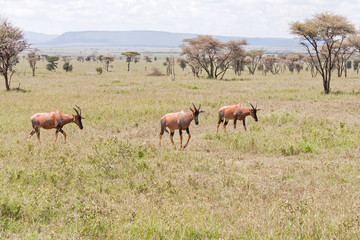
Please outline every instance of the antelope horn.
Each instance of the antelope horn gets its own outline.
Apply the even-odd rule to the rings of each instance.
[[[79,109],[80,113],[79,115],[81,116],[82,112],[81,108],[75,104],[75,106]]]
[[[73,108],[77,114],[78,115],[80,115],[76,108],[73,107]]]
[[[257,102],[255,102],[255,109],[257,109]]]
[[[197,110],[193,102],[192,103],[192,104],[194,108],[194,110]]]
[[[200,110],[201,104],[199,104],[198,111]]]
[[[249,105],[251,105],[252,108],[255,109],[253,105],[249,102],[248,101]]]

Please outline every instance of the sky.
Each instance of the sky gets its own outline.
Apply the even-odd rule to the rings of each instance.
[[[350,22],[360,29],[360,1],[354,0],[228,0],[103,0],[0,0],[0,17],[6,18],[16,26],[23,30],[48,34],[55,34],[59,35],[65,32],[76,31],[102,30],[109,31],[149,30],[210,35],[248,37],[282,37],[291,38],[289,31],[289,23],[312,17],[315,13],[329,12],[347,17]]]

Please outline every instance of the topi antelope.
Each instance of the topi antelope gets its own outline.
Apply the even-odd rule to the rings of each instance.
[[[240,103],[235,105],[229,106],[225,106],[219,109],[219,120],[217,124],[217,128],[216,133],[218,133],[218,130],[221,123],[225,120],[224,127],[225,132],[226,130],[226,124],[227,126],[229,120],[234,120],[234,129],[236,129],[236,121],[238,120],[242,120],[245,131],[246,131],[246,129],[245,120],[246,116],[251,115],[257,123],[258,119],[256,114],[258,110],[256,102],[255,103],[255,108],[249,101],[251,108],[247,108],[242,106]]]
[[[33,115],[30,119],[32,123],[34,130],[30,132],[29,137],[28,135],[29,139],[35,132],[37,134],[37,138],[41,144],[40,137],[40,128],[49,129],[57,128],[56,129],[55,135],[56,135],[55,141],[56,141],[58,136],[58,132],[61,132],[64,136],[65,144],[66,142],[66,134],[62,129],[64,125],[74,122],[75,124],[79,126],[80,129],[83,129],[82,121],[80,120],[84,119],[81,115],[81,108],[76,105],[75,106],[79,109],[73,108],[76,113],[76,115],[70,114],[64,114],[57,110],[51,112],[41,113],[37,113]]]
[[[163,116],[160,121],[161,125],[161,131],[159,135],[160,140],[159,145],[160,147],[161,145],[161,139],[164,132],[164,131],[168,132],[166,128],[170,128],[170,135],[171,142],[174,146],[176,150],[176,147],[173,140],[173,137],[175,130],[179,129],[180,139],[180,149],[185,148],[186,148],[188,144],[191,137],[191,135],[189,131],[189,126],[192,120],[195,120],[195,124],[198,125],[199,123],[198,119],[198,115],[205,111],[200,111],[201,104],[200,103],[198,108],[195,107],[194,103],[192,103],[194,108],[193,110],[190,106],[190,112],[184,112],[183,110],[176,113],[169,113]],[[185,145],[182,148],[182,130],[186,130],[186,131],[188,135],[188,139]]]

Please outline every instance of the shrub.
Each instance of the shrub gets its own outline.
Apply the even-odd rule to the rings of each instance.
[[[50,63],[46,65],[46,69],[50,71],[52,71],[56,69],[57,67],[57,63],[58,65],[57,61],[59,60],[59,57],[55,56],[49,56],[48,58],[47,56],[47,61]]]
[[[103,68],[101,67],[97,67],[96,70],[99,75],[101,75],[103,71]]]
[[[147,75],[150,76],[162,76],[166,74],[161,73],[159,69],[155,67],[151,70],[153,71]]]
[[[66,63],[63,65],[63,69],[67,72],[71,72],[73,70],[73,66],[71,65],[69,64],[71,63]]]

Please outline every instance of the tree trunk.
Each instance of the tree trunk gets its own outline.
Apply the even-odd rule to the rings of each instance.
[[[10,91],[10,86],[7,73],[5,71],[5,75],[4,73],[3,75],[5,79],[6,91]]]
[[[130,69],[130,62],[128,62],[128,72]]]
[[[345,67],[344,72],[345,78],[347,78],[347,67]]]
[[[324,91],[325,94],[329,94],[330,92],[330,76],[327,80],[326,77],[323,77],[323,81]]]
[[[210,71],[209,78],[212,79],[214,78],[214,66],[212,61],[210,60],[211,61],[210,66]]]

